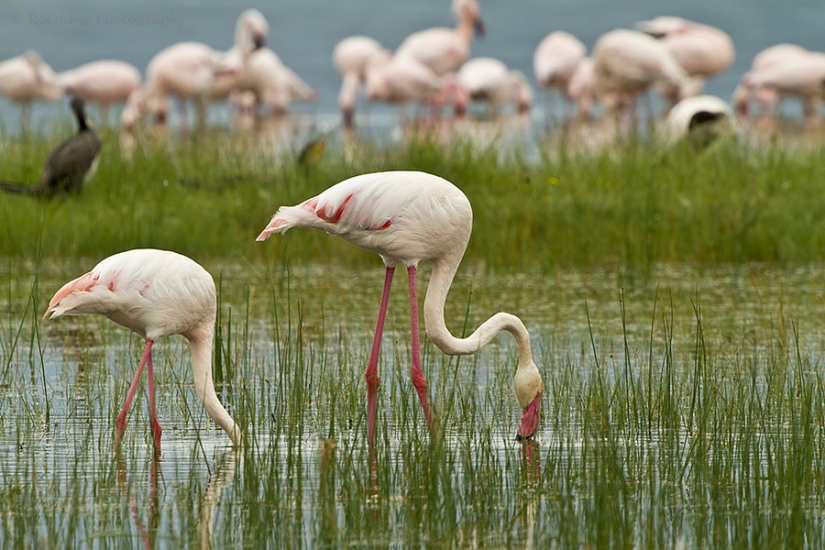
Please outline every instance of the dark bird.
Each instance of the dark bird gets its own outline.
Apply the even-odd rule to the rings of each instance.
[[[83,101],[74,97],[70,104],[78,123],[77,133],[59,144],[50,154],[45,162],[41,178],[35,186],[28,186],[17,183],[0,181],[0,189],[10,192],[46,198],[50,198],[61,194],[79,193],[84,182],[93,174],[101,147],[101,141],[94,131],[88,126]]]

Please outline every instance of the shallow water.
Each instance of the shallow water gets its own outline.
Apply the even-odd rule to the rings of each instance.
[[[247,446],[242,454],[232,453],[227,436],[203,415],[189,379],[188,352],[182,338],[171,338],[156,345],[160,421],[164,428],[161,462],[153,462],[144,393],[137,394],[118,461],[112,449],[114,421],[143,343],[105,319],[75,318],[33,323],[26,291],[32,281],[25,269],[2,274],[0,342],[4,384],[0,393],[0,475],[5,492],[3,545],[164,546],[168,544],[231,546],[449,543],[468,547],[598,544],[618,536],[641,545],[650,540],[693,546],[734,542],[742,522],[749,521],[769,540],[783,526],[816,531],[825,503],[811,497],[798,524],[783,524],[784,508],[776,503],[751,518],[748,506],[768,506],[758,495],[726,496],[730,511],[702,512],[721,502],[689,473],[729,459],[735,472],[720,483],[741,477],[742,489],[778,490],[751,476],[750,467],[771,467],[735,437],[756,437],[793,446],[794,430],[769,414],[761,426],[730,427],[730,456],[698,458],[695,429],[607,432],[594,438],[593,418],[575,403],[590,400],[599,381],[621,393],[623,376],[643,379],[648,367],[682,380],[697,368],[697,334],[710,354],[707,365],[734,382],[773,365],[770,357],[800,357],[800,375],[820,379],[824,266],[778,267],[759,265],[733,267],[657,266],[647,275],[601,271],[557,273],[550,277],[491,274],[471,265],[462,266],[448,301],[447,321],[456,333],[476,326],[494,310],[505,309],[521,316],[531,331],[535,355],[547,385],[543,424],[534,444],[525,446],[512,440],[518,413],[509,388],[515,359],[511,340],[505,335],[476,356],[451,361],[425,341],[423,354],[433,405],[442,422],[443,447],[432,448],[408,375],[408,322],[404,284],[393,292],[380,367],[379,442],[374,459],[365,444],[365,406],[363,374],[382,275],[381,267],[351,273],[315,266],[291,267],[289,278],[273,273],[269,281],[232,266],[206,266],[224,281],[222,331],[226,382],[218,387],[228,409],[246,428]],[[75,268],[46,266],[40,274],[35,310],[41,311],[47,295]],[[636,477],[651,485],[632,488],[615,484]],[[759,373],[755,381],[769,393],[772,379]],[[687,469],[674,487],[669,468]],[[719,397],[736,403],[735,383]],[[709,522],[728,530],[713,535]],[[801,467],[817,470],[817,461]]]

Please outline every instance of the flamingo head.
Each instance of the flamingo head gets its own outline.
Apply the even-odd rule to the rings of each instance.
[[[537,367],[533,361],[529,360],[527,364],[519,364],[514,381],[514,388],[517,399],[522,409],[522,417],[520,426],[515,439],[520,440],[531,438],[537,430],[539,425],[541,397],[543,390],[543,382]]]
[[[259,10],[255,9],[247,9],[239,17],[236,30],[236,45],[241,45],[249,53],[260,49],[265,45],[265,41],[268,34],[269,26],[267,20]]]
[[[475,33],[479,36],[484,36],[485,30],[484,24],[481,15],[481,10],[476,0],[453,0],[452,7],[452,11],[454,16],[457,21],[467,21],[471,22]]]

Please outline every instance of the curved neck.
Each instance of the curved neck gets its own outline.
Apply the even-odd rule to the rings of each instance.
[[[462,42],[468,45],[471,43],[474,30],[474,23],[472,18],[463,15],[458,18],[456,30]]]
[[[223,428],[236,446],[241,446],[241,431],[221,403],[215,391],[212,376],[212,360],[213,328],[211,322],[207,322],[192,329],[184,335],[189,341],[192,358],[192,366],[195,389],[203,404],[204,408],[211,418]]]
[[[528,330],[516,315],[502,312],[497,313],[488,319],[466,338],[457,338],[451,334],[446,326],[444,318],[444,308],[446,297],[458,266],[456,262],[447,262],[438,260],[433,262],[433,268],[424,303],[424,318],[427,335],[443,352],[453,355],[466,355],[474,353],[491,341],[502,329],[509,332],[515,337],[519,358],[519,366],[532,364],[532,354]]]

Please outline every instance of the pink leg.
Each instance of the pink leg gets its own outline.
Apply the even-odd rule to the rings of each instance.
[[[152,357],[150,353],[147,360],[148,367],[147,370],[148,379],[150,423],[153,436],[155,451],[156,455],[160,455],[160,445],[162,430],[157,417],[155,394],[155,389]]]
[[[410,304],[411,326],[412,367],[411,374],[413,384],[418,394],[426,420],[433,436],[435,436],[435,428],[433,424],[431,410],[427,392],[427,383],[421,365],[418,310],[417,287],[417,270],[415,266],[409,266],[408,273]]]
[[[129,408],[137,388],[137,385],[145,364],[151,357],[151,350],[154,340],[148,339],[145,346],[139,365],[138,369],[132,382],[128,392],[122,409],[117,418],[116,426],[115,445],[115,450],[118,449],[121,438],[126,427],[126,419]]]
[[[387,267],[386,269],[381,301],[371,350],[365,375],[367,383],[368,395],[368,440],[370,444],[375,444],[375,427],[376,405],[377,390],[379,382],[377,367],[380,351],[381,340],[383,332],[391,286],[394,273],[394,267]]]

